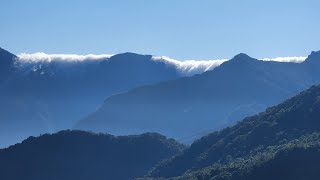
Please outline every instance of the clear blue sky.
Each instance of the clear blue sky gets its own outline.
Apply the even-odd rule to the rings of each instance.
[[[36,0],[0,0],[0,46],[14,53],[26,52],[31,53],[37,52],[56,53],[73,53],[82,54],[93,53],[97,54],[106,53],[114,54],[128,51],[146,54],[164,55],[179,59],[199,59],[228,58],[238,53],[243,52],[255,57],[268,57],[302,55],[307,55],[313,50],[320,50],[320,0],[264,0],[160,0]]]

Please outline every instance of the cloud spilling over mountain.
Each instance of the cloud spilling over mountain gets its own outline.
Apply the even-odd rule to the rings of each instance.
[[[94,111],[109,97],[115,94],[123,93],[140,86],[149,85],[202,73],[206,71],[217,69],[222,64],[228,63],[231,61],[221,60],[205,60],[201,61],[191,60],[181,61],[163,57],[148,55],[143,55],[132,53],[124,53],[115,55],[103,54],[99,55],[55,54],[38,53],[30,54],[24,53],[16,56],[5,50],[0,49],[0,108],[0,147],[15,143],[30,135],[38,135],[39,133],[52,132],[59,130],[73,127],[81,119]],[[179,92],[190,89],[189,87],[181,87],[174,88],[170,85],[167,90],[176,90]],[[238,70],[240,75],[242,72],[239,66],[235,65],[231,72]],[[190,107],[182,107],[186,115],[190,111]],[[217,75],[216,79],[223,80],[223,77]],[[297,65],[296,63],[282,63],[287,65],[292,64]],[[299,79],[305,83],[305,79],[297,77]],[[272,76],[283,76],[282,74]],[[215,84],[213,81],[209,84]],[[210,91],[210,88],[204,87]],[[144,95],[141,97],[148,97]]]
[[[18,55],[20,61],[27,63],[38,63],[55,62],[59,61],[71,63],[72,62],[77,62],[97,61],[97,62],[111,58],[111,57],[115,55],[109,54],[89,54],[85,55],[71,54],[49,54],[41,52],[30,54],[26,53],[22,53]],[[228,60],[228,59],[203,60],[179,60],[173,59],[169,57],[163,56],[152,56],[152,60],[156,61],[160,61],[165,63],[170,66],[174,66],[178,72],[185,76],[191,76],[196,74],[200,74],[207,71],[211,70],[219,66],[224,62]],[[286,57],[266,58],[260,58],[259,60],[267,61],[286,62],[292,62],[299,63],[304,61],[307,57],[299,56],[294,56],[290,57]]]
[[[295,56],[291,57],[284,57],[268,58],[262,58],[258,60],[269,61],[284,62],[289,62],[300,63],[306,60],[307,57],[301,56]]]
[[[191,141],[198,136],[213,129],[219,129],[233,123],[242,118],[262,111],[267,107],[275,104],[303,90],[312,85],[320,83],[320,69],[318,65],[320,58],[316,55],[320,52],[314,52],[302,63],[266,61],[259,60],[242,53],[237,55],[230,60],[223,63],[214,69],[188,78],[183,78],[154,85],[140,87],[125,93],[115,95],[108,98],[100,109],[95,112],[79,123],[76,128],[101,132],[107,132],[115,134],[124,134],[128,133],[133,134],[144,132],[145,130],[159,132],[168,136],[182,139],[184,142]]]
[[[105,54],[89,54],[85,55],[71,54],[48,54],[41,52],[30,54],[24,53],[18,54],[18,60],[20,60],[21,65],[40,64],[44,64],[53,62],[55,63],[59,62],[65,64],[83,63],[90,62],[90,63],[95,62],[100,62],[104,60],[108,60],[115,55]],[[195,74],[199,74],[209,70],[211,70],[218,66],[228,59],[214,60],[191,60],[181,61],[173,59],[163,56],[152,56],[151,61],[160,62],[167,64],[166,65],[174,67],[181,75],[186,76],[191,76]]]
[[[213,60],[191,60],[181,61],[169,58],[170,57],[162,56],[153,56],[153,60],[158,61],[162,61],[168,64],[171,64],[175,66],[180,73],[187,75],[191,75],[198,74],[211,70],[220,65],[224,62],[228,60],[227,59]]]
[[[183,76],[177,72],[175,67],[159,61],[153,61],[151,55],[142,55],[131,53],[124,53],[111,56],[109,55],[48,55],[39,53],[34,55],[20,55],[20,58],[4,50],[0,50],[0,138],[0,147],[4,147],[8,145],[16,143],[31,135],[37,135],[45,133],[73,127],[76,122],[99,107],[107,97],[117,93],[124,92],[136,87],[176,79]]]
[[[78,61],[97,60],[102,60],[108,58],[109,58],[114,55],[106,54],[98,54],[100,55],[92,54],[83,55],[73,54],[47,54],[42,52],[38,52],[38,53],[29,54],[25,53],[22,53],[18,55],[18,56],[21,61],[30,62],[42,62],[61,61]]]

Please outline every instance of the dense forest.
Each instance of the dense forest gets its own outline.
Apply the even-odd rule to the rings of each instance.
[[[268,108],[265,112],[247,118],[235,125],[210,134],[196,141],[187,149],[181,154],[161,163],[150,172],[146,177],[162,177],[170,179],[255,179],[315,179],[320,176],[319,172],[320,168],[316,164],[320,160],[319,141],[320,123],[319,119],[320,111],[320,86],[314,86],[309,89],[290,99],[276,106]]]
[[[320,175],[319,167],[317,167],[320,160],[320,140],[319,142],[320,134],[318,133],[313,133],[280,145],[270,146],[264,150],[255,153],[255,155],[234,159],[229,155],[227,161],[214,163],[214,164],[196,171],[188,171],[182,176],[170,178],[143,178],[143,180],[221,180],[270,180],[297,179],[301,180],[308,179],[317,179]]]
[[[115,136],[104,134],[97,134],[80,131],[71,131],[67,130],[54,134],[46,134],[39,137],[31,137],[19,144],[0,150],[0,179],[3,180],[64,180],[87,180],[91,179],[96,180],[104,180],[108,179],[119,180],[127,180],[136,177],[140,177],[147,173],[149,169],[159,162],[176,154],[181,152],[185,147],[172,139],[168,139],[165,137],[156,133],[146,133],[141,135],[129,136]]]

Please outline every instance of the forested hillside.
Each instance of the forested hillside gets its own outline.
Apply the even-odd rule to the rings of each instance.
[[[71,131],[67,130],[54,134],[46,134],[39,137],[31,137],[19,144],[0,150],[0,179],[7,180],[59,180],[90,180],[88,179],[101,180],[111,179],[118,180],[128,180],[136,177],[140,177],[147,173],[149,169],[159,162],[176,154],[181,152],[185,147],[173,140],[156,133],[147,133],[139,135],[125,136],[114,136],[106,134],[97,134],[80,131]]]
[[[250,161],[249,165],[257,166],[262,163],[257,169],[249,173],[250,177],[255,177],[261,173],[267,173],[269,170],[264,168],[271,168],[269,172],[276,171],[268,165],[274,163],[273,168],[282,163],[291,166],[279,168],[279,173],[286,173],[289,168],[294,164],[283,160],[284,156],[282,152],[290,151],[288,161],[309,161],[313,154],[315,159],[319,156],[317,149],[319,149],[318,135],[320,131],[320,86],[314,86],[309,89],[292,98],[287,100],[280,104],[269,108],[264,112],[254,116],[246,118],[234,126],[215,132],[196,141],[180,155],[176,156],[169,160],[162,163],[150,172],[149,176],[156,177],[165,177],[169,178],[188,174],[189,172],[208,173],[205,169],[213,169],[205,179],[209,179],[215,176],[213,172],[218,171],[219,177],[223,174],[243,174],[242,169],[247,172],[248,167],[240,168],[236,168],[232,165],[242,166],[246,164],[238,160]],[[301,151],[301,159],[297,158],[293,158],[295,153],[300,153]],[[295,164],[297,169],[304,166],[302,162]],[[310,165],[314,168],[309,170],[316,174],[317,167]],[[279,174],[271,173],[275,178]],[[305,169],[301,171],[297,171],[294,173],[302,173]],[[267,160],[261,157],[266,156]],[[301,149],[296,152],[296,148]],[[252,160],[253,156],[256,159]],[[219,165],[213,166],[215,164]]]

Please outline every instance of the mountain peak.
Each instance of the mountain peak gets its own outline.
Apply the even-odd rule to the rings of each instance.
[[[4,49],[0,47],[0,59],[3,59],[9,57],[13,57],[11,58],[17,57],[15,55]]]
[[[233,61],[237,60],[238,61],[244,61],[251,60],[255,60],[255,59],[251,57],[244,53],[239,53],[241,54],[238,54],[231,59]]]
[[[14,60],[16,57],[15,55],[1,48],[0,49],[0,81],[1,79],[2,78],[8,76],[8,73],[10,73],[12,69],[14,61]]]
[[[111,59],[137,59],[143,57],[151,59],[153,57],[150,55],[143,55],[135,53],[130,52],[127,52],[123,53],[117,54],[111,57]]]
[[[0,54],[2,51],[6,51],[4,49],[0,47]]]
[[[320,51],[312,51],[310,55],[309,55],[305,61],[307,63],[311,63],[320,62]]]

